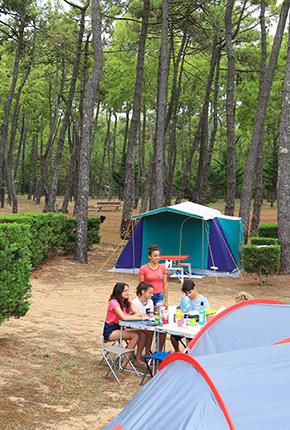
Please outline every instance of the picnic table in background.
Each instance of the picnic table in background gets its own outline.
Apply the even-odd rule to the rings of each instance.
[[[120,201],[98,201],[97,200],[96,205],[88,207],[88,215],[95,215],[99,213],[101,211],[115,210],[119,210],[121,208],[122,204],[122,202]]]
[[[189,258],[189,255],[161,255],[159,260],[164,260],[165,262],[165,266],[168,272],[171,277],[177,277],[182,283],[184,279],[186,277],[192,278],[191,277],[191,263],[187,262],[183,262]]]

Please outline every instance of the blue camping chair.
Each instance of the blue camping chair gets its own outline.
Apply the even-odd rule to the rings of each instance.
[[[170,355],[170,352],[161,351],[157,351],[153,353],[144,357],[144,361],[145,361],[147,367],[148,373],[144,373],[144,374],[140,383],[140,385],[142,385],[145,379],[146,375],[148,375],[152,378],[154,375],[152,371],[155,366],[159,366],[160,363],[169,355]]]

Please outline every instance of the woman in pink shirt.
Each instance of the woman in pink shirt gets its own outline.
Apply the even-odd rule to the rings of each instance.
[[[160,256],[160,251],[157,245],[149,245],[148,252],[149,262],[139,268],[139,281],[148,283],[152,285],[154,289],[154,293],[152,297],[153,302],[155,310],[159,310],[161,305],[168,306],[168,293],[167,272],[165,267],[163,264],[159,264]]]
[[[120,331],[119,320],[144,320],[149,318],[146,316],[141,316],[129,300],[129,285],[118,281],[115,285],[108,304],[106,317],[104,326],[103,335],[105,342],[118,340],[120,337]],[[145,365],[141,355],[145,342],[145,334],[141,331],[137,331],[129,329],[125,329],[122,333],[122,338],[128,341],[127,347],[130,349],[134,349],[137,344],[136,365]],[[129,360],[127,360],[123,364],[125,368]]]

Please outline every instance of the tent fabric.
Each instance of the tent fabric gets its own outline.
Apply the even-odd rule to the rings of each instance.
[[[214,218],[218,216],[222,216],[221,212],[218,210],[201,205],[191,202],[187,201],[182,203],[165,207],[142,213],[138,215],[134,216],[134,218],[144,217],[147,216],[154,215],[158,213],[167,212],[173,212],[187,216],[196,217],[205,220],[209,220]]]
[[[205,430],[210,429],[223,430],[228,428],[226,419],[221,409],[209,388],[204,378],[189,363],[182,361],[175,361],[158,374],[142,388],[123,410],[104,430],[112,430],[117,423],[120,423],[124,430],[140,430],[165,429],[184,430],[188,429],[193,430]]]
[[[131,236],[119,258],[116,263],[115,267],[123,269],[130,269],[136,267],[140,267],[141,263],[142,243],[143,219],[141,219],[134,230]]]
[[[288,429],[290,421],[290,410],[289,406],[290,390],[290,343],[281,344],[208,355],[195,358],[191,364],[189,360],[181,360],[182,353],[175,353],[164,361],[159,372],[128,404],[123,410],[104,430],[113,430],[118,423],[125,430],[149,430],[157,428],[168,428],[178,430],[226,430],[230,429],[241,430],[253,429],[257,430]],[[222,408],[210,384],[203,377],[206,372],[226,409],[230,422],[226,418],[225,412]]]
[[[240,252],[243,239],[241,219],[236,217],[225,217],[218,210],[195,204],[191,202],[185,202],[180,204],[158,209],[140,214],[135,217],[141,218],[130,239],[112,270],[136,269],[148,261],[148,246],[152,243],[157,243],[163,255],[189,255],[187,262],[190,263],[194,273],[202,274],[227,274],[234,273],[240,266]]]
[[[215,317],[207,324],[202,329],[194,339],[189,343],[190,355],[195,357],[204,355],[269,345],[288,337],[290,332],[290,304],[263,299],[256,299],[239,303],[230,307]]]
[[[236,268],[236,264],[234,258],[229,251],[229,246],[226,239],[225,235],[217,218],[212,220],[210,227],[209,241],[208,260],[208,269],[211,269],[211,267],[222,267],[224,271],[228,272],[232,272]]]

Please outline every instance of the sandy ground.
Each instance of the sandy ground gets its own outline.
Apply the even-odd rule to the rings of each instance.
[[[71,257],[55,256],[34,271],[31,279],[32,287],[31,307],[27,315],[19,320],[10,320],[1,326],[0,339],[0,429],[11,430],[21,429],[26,430],[101,430],[123,407],[139,388],[139,379],[135,376],[121,375],[122,384],[118,385],[111,379],[104,380],[105,369],[102,365],[97,367],[97,363],[100,358],[101,336],[107,300],[115,282],[121,280],[128,282],[131,287],[132,298],[138,277],[131,275],[110,274],[106,269],[112,266],[116,255],[116,246],[119,242],[118,231],[120,212],[106,212],[107,219],[101,227],[102,242],[93,248],[89,256],[89,265],[80,265],[73,261]],[[260,288],[258,275],[243,274],[242,278],[228,279],[221,278],[213,279],[205,278],[197,282],[199,290],[209,298],[212,307],[231,304],[236,293],[241,290],[247,290],[256,297],[279,299],[290,301],[290,276],[270,276],[268,285]],[[177,303],[181,298],[180,284],[171,282],[169,288],[169,299],[171,304]],[[264,220],[273,221],[275,216],[273,211],[265,212]]]

